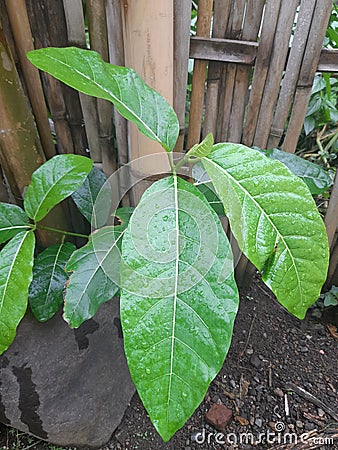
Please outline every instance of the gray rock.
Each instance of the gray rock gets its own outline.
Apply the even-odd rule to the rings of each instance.
[[[87,446],[100,447],[106,443],[120,423],[135,390],[130,377],[123,349],[123,343],[118,310],[118,300],[114,299],[110,302],[102,305],[96,316],[85,323],[77,330],[71,330],[58,314],[48,323],[39,323],[28,313],[19,325],[17,335],[11,347],[0,357],[0,421],[13,427],[60,446]]]

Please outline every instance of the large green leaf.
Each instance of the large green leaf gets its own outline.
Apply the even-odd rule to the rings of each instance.
[[[238,144],[217,144],[212,151],[202,162],[212,181],[218,195],[222,200],[234,234],[242,251],[257,268],[262,271],[263,279],[275,294],[280,303],[298,318],[304,318],[307,310],[318,298],[327,273],[329,253],[325,227],[307,186],[284,165],[280,162],[266,157],[257,151]]]
[[[134,70],[124,67],[114,66],[104,62],[96,52],[72,47],[68,48],[48,48],[36,50],[28,53],[27,57],[35,66],[83,93],[111,101],[122,116],[136,124],[140,132],[151,139],[157,141],[168,151],[173,150],[179,133],[179,126],[177,117],[173,109],[166,100],[144,82]]]
[[[25,231],[18,234],[9,241],[2,250],[0,254],[0,351],[0,355],[8,348],[14,339],[18,325],[25,313],[27,308],[28,291],[29,285],[32,279],[33,255],[35,243],[35,237],[33,231]]]
[[[166,442],[182,426],[202,400],[211,381],[221,368],[230,344],[233,326],[238,304],[238,294],[233,275],[233,264],[230,246],[217,216],[199,190],[179,177],[171,176],[155,183],[146,191],[135,211],[123,239],[121,277],[121,318],[124,335],[125,350],[131,374],[140,396],[156,428]]]
[[[296,155],[277,149],[267,150],[255,148],[267,156],[280,161],[288,167],[292,172],[303,180],[307,185],[312,195],[313,194],[318,194],[326,192],[333,183],[333,181],[328,171],[318,165]]]
[[[120,255],[119,245],[125,230],[125,226],[107,226],[91,234],[88,244],[74,252],[67,264],[66,271],[73,272],[70,278],[66,290],[64,312],[64,318],[73,329],[79,327],[82,323],[95,315],[101,304],[110,300],[118,291],[119,277]]]
[[[80,188],[71,195],[76,205],[81,213],[95,229],[99,228],[106,224],[107,219],[109,215],[109,209],[108,205],[111,200],[111,187],[102,171],[93,166],[91,171]],[[99,199],[101,207],[94,205],[99,195]]]
[[[15,205],[4,203],[0,203],[0,244],[7,241],[20,232],[30,227],[29,226],[29,219],[25,212],[19,207]]]
[[[33,173],[32,178],[24,199],[24,208],[30,218],[36,221],[42,220],[53,207],[69,196],[82,185],[86,178],[92,167],[93,162],[91,159],[78,155],[69,154],[65,155],[57,155],[45,163]]]
[[[54,245],[46,249],[38,255],[35,261],[33,269],[33,279],[29,289],[29,305],[34,315],[39,321],[44,322],[50,319],[59,309],[63,302],[63,293],[68,277],[65,271],[65,266],[71,255],[77,249],[73,244],[67,242],[60,245]]]

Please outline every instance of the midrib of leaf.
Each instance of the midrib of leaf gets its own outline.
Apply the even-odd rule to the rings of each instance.
[[[50,291],[51,286],[55,271],[57,262],[58,260],[59,255],[63,246],[63,243],[59,248],[54,261],[53,266],[52,272],[51,276],[49,280],[48,289],[46,296],[46,300],[44,303],[44,305],[48,304],[48,301],[47,301]]]
[[[269,216],[249,192],[228,172],[218,164],[208,158],[202,158],[213,165],[220,170],[228,177],[243,191],[245,196],[247,196],[251,199],[261,212],[261,214],[265,216],[273,228],[276,232],[277,236],[276,241],[280,238],[280,239],[284,244],[286,249],[289,254],[292,261],[292,265],[295,271],[298,283],[298,286],[301,298],[301,301],[303,301],[303,295],[300,282],[300,279],[293,255],[284,238],[280,233],[278,229],[270,218]]]
[[[175,273],[175,284],[174,288],[173,309],[173,319],[172,328],[171,345],[170,366],[169,383],[168,390],[167,413],[167,421],[169,424],[169,406],[171,398],[171,391],[173,372],[174,353],[175,341],[176,316],[177,302],[178,283],[179,269],[179,228],[178,205],[178,194],[177,175],[173,173],[174,187],[174,196],[175,218],[175,222],[176,244],[175,250],[176,250]]]
[[[26,238],[26,237],[30,231],[30,230],[26,232],[21,241],[16,252],[15,253],[14,257],[10,266],[10,270],[9,270],[2,297],[0,304],[0,315],[1,315],[4,304],[4,298],[6,297],[6,293],[10,277],[14,266],[16,261],[17,256]]]
[[[75,168],[73,167],[65,173],[59,178],[58,179],[57,183],[51,186],[47,191],[45,195],[46,196],[43,196],[39,204],[38,203],[38,208],[33,218],[31,219],[35,220],[39,213],[43,204],[43,203],[46,199],[51,191],[57,186],[59,182]]]
[[[102,260],[96,268],[90,277],[84,288],[81,296],[80,296],[78,301],[75,306],[74,306],[70,316],[69,321],[71,321],[75,311],[80,303],[87,288],[90,283],[95,275],[102,266],[103,263],[108,256],[111,252],[113,248],[117,245],[117,243],[121,238],[126,230],[126,229],[122,231],[120,235],[116,240],[114,244],[106,254]]]
[[[25,229],[30,228],[29,224],[25,225],[19,226],[14,226],[10,227],[0,228],[0,232],[3,231],[18,229]]]
[[[149,126],[143,121],[141,117],[136,115],[128,106],[117,98],[111,91],[95,81],[95,77],[91,78],[75,68],[69,65],[58,59],[48,55],[48,57],[58,63],[63,65],[72,70],[78,74],[94,84],[105,92],[110,96],[120,105],[127,109],[130,114],[134,117],[138,119],[154,138],[154,140],[164,146],[166,150],[170,150],[168,146],[162,142]],[[118,82],[114,77],[114,81],[115,81],[121,93],[120,87]],[[87,61],[87,63],[92,71],[93,72],[91,65]],[[136,91],[139,99],[139,95],[137,89],[135,88]],[[133,78],[134,86],[135,82]]]

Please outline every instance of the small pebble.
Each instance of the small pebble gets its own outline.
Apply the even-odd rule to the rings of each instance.
[[[308,347],[304,346],[305,347],[300,347],[300,352],[305,353],[307,353],[309,351]]]
[[[255,420],[255,424],[257,427],[261,427],[263,423],[262,419],[258,418]]]
[[[284,393],[283,392],[280,388],[276,388],[274,391],[274,393],[278,396],[282,398],[284,397]]]
[[[252,364],[255,368],[259,369],[261,366],[261,362],[259,358],[257,356],[253,355],[252,355],[250,359],[251,366]]]
[[[305,426],[305,430],[310,431],[314,429],[315,427],[315,425],[314,424],[310,422],[306,422],[304,428]]]
[[[319,417],[323,417],[325,414],[325,412],[323,410],[319,408],[318,411],[318,413]]]
[[[296,423],[296,427],[299,428],[303,428],[303,423],[301,421],[297,420]]]
[[[253,349],[247,349],[246,352],[246,354],[251,355],[255,352],[254,351]]]

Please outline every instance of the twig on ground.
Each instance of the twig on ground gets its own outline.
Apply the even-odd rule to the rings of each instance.
[[[293,391],[308,401],[312,403],[323,410],[338,422],[338,413],[332,409],[320,400],[318,399],[312,394],[308,392],[302,388],[290,382],[289,382],[285,384],[285,388],[288,390],[292,390]]]

